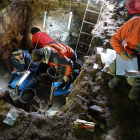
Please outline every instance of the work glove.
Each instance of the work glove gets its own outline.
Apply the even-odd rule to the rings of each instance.
[[[64,76],[63,79],[65,82],[68,82],[69,78],[70,77]]]
[[[60,65],[55,65],[55,69],[59,70],[60,69]]]
[[[120,52],[121,59],[122,58],[124,60],[131,60],[131,54],[130,53],[123,50]]]

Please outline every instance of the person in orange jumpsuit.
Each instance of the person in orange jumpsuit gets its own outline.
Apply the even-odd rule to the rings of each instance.
[[[31,54],[32,60],[34,62],[39,62],[37,63],[45,62],[47,64],[52,67],[53,66],[58,69],[60,70],[58,70],[60,74],[63,78],[62,84],[56,89],[60,89],[62,88],[66,85],[65,89],[63,90],[65,90],[69,89],[71,82],[73,82],[72,78],[71,77],[71,72],[74,67],[74,62],[76,62],[75,55],[73,54],[74,52],[72,48],[71,50],[71,48],[67,46],[68,47],[67,50],[65,46],[64,49],[62,44],[61,48],[57,45],[53,45],[53,47],[45,45],[47,46],[40,49],[34,49]]]
[[[111,40],[111,44],[113,48],[116,52],[117,54],[121,54],[120,55],[123,60],[130,60],[132,54],[139,55],[140,55],[140,17],[134,17],[121,26],[112,37]],[[140,78],[137,78],[127,77],[127,80],[128,82],[132,87],[129,93],[129,98],[133,100],[137,99],[140,91]],[[111,63],[110,68],[110,73],[115,77],[108,82],[110,88],[114,88],[120,81],[122,81],[123,76],[121,76],[115,75],[115,72],[116,60],[115,60]],[[122,43],[125,38],[126,42],[125,45],[122,45]],[[127,54],[127,55],[125,54],[126,52]]]

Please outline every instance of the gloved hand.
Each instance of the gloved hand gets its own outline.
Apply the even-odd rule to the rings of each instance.
[[[15,74],[17,71],[17,70],[14,66],[13,70]]]
[[[124,51],[122,51],[121,50],[120,55],[123,60],[131,60],[131,54],[128,52]],[[126,56],[125,52],[128,54]]]
[[[60,66],[59,65],[55,65],[55,69],[58,69],[56,70],[60,69]]]
[[[17,73],[13,71],[12,70],[12,75],[15,76],[17,76]]]
[[[16,72],[12,71],[12,75],[15,76],[19,76],[20,74],[20,72]]]
[[[68,82],[69,78],[70,77],[64,76],[63,78],[65,82]]]

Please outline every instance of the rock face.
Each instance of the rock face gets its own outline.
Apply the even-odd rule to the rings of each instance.
[[[1,53],[0,51],[1,58],[7,65],[9,69],[11,68],[10,61],[11,51],[14,49],[12,48],[21,47],[23,36],[27,33],[27,29],[29,21],[30,12],[30,8],[28,4],[29,3],[21,2],[22,3],[15,2],[1,12],[0,17],[0,30],[1,28],[0,37],[0,45]]]
[[[110,42],[110,40],[112,36],[121,25],[125,22],[124,19],[117,15],[115,11],[114,13],[114,5],[107,5],[110,3],[106,3],[104,8],[104,12],[103,12],[99,22],[99,24],[97,24],[92,32],[94,38],[92,44],[92,48],[99,46],[104,48],[104,49],[108,48],[112,48]],[[93,51],[90,52],[93,53]]]

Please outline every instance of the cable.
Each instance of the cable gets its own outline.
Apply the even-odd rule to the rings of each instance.
[[[35,117],[43,107],[44,106],[40,107],[40,108],[33,117],[28,126],[28,129],[26,134],[24,135],[26,136],[32,123]],[[48,107],[47,111],[49,109]]]
[[[36,50],[38,42],[40,37],[41,31],[39,33],[38,39],[36,44],[35,49]]]
[[[48,108],[44,113],[44,117],[46,113],[46,111],[52,107],[50,105]]]

